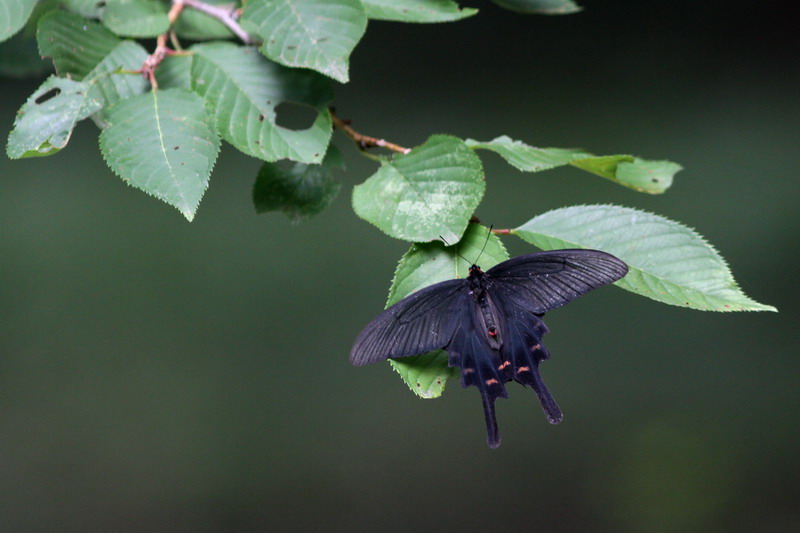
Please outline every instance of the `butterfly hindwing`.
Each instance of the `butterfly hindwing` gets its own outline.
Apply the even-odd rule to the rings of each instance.
[[[497,265],[486,272],[488,288],[493,295],[505,296],[519,306],[533,313],[541,314],[561,306],[592,290],[613,282],[623,277],[628,271],[627,265],[615,257],[603,251],[579,249],[566,249],[529,254],[516,257]]]
[[[451,339],[463,309],[469,305],[466,283],[465,279],[455,279],[438,283],[421,289],[385,310],[372,321],[358,336],[351,351],[350,360],[356,367],[387,359],[416,355],[443,348]]]
[[[539,370],[539,363],[549,358],[549,352],[541,340],[548,329],[540,317],[516,305],[513,300],[496,293],[492,298],[500,311],[502,319],[501,326],[503,341],[500,351],[503,366],[511,372],[509,378],[532,388],[536,394],[549,423],[558,424],[563,420],[563,414],[542,379]]]

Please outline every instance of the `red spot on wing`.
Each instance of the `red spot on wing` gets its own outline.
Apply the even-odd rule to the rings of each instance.
[[[530,367],[526,366],[522,366],[524,367],[520,367],[517,369],[517,373],[528,372],[530,371]]]
[[[486,385],[490,385],[497,384],[499,383],[497,379],[492,378],[485,381]]]
[[[498,368],[498,370],[502,370],[509,366],[511,364],[510,361],[504,361]]]

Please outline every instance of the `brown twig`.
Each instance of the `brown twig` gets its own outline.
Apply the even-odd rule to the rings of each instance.
[[[403,154],[409,153],[412,149],[403,147],[385,140],[365,135],[356,131],[349,125],[349,121],[341,119],[334,113],[333,109],[330,109],[334,127],[340,130],[353,140],[362,150],[374,147],[380,147]]]
[[[155,72],[157,68],[167,55],[174,53],[167,45],[167,40],[170,35],[170,30],[157,37],[156,47],[153,53],[146,58],[139,72],[150,81],[151,85],[155,91],[158,87]],[[175,1],[168,13],[169,26],[172,27],[185,6],[182,1]]]
[[[220,21],[227,27],[241,40],[248,45],[255,41],[238,23],[236,19],[241,15],[241,10],[230,7],[221,7],[207,4],[199,0],[173,0],[172,5],[167,15],[170,29],[157,37],[157,43],[154,52],[147,57],[139,71],[149,81],[154,89],[158,88],[155,71],[166,56],[177,53],[168,47],[167,42],[168,37],[177,51],[179,49],[179,44],[172,28],[185,7],[187,6],[204,13]]]
[[[170,49],[166,46],[167,33],[158,36],[156,48],[153,53],[146,58],[139,72],[147,79],[149,80],[153,89],[156,90],[158,86],[155,75],[155,71],[159,65],[169,53]]]

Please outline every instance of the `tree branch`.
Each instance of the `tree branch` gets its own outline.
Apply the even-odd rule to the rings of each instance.
[[[205,3],[200,0],[173,0],[173,4],[183,4],[208,15],[218,20],[234,33],[241,41],[247,44],[251,44],[256,41],[238,24],[237,20],[239,15],[238,11],[231,6],[225,7],[221,7]]]
[[[349,120],[344,120],[340,118],[335,114],[333,109],[329,109],[332,118],[334,127],[340,130],[353,140],[362,150],[374,147],[380,147],[403,154],[409,153],[412,149],[403,147],[385,140],[361,134],[353,129],[349,124]]]
[[[200,0],[174,0],[168,14],[169,25],[170,29],[165,33],[157,37],[156,49],[147,58],[139,71],[151,84],[154,89],[158,88],[155,76],[155,71],[166,56],[177,52],[169,48],[166,40],[170,38],[174,46],[178,49],[177,39],[172,28],[185,7],[187,6],[204,13],[220,21],[227,27],[241,40],[248,45],[256,41],[236,22],[240,11],[231,7],[221,7],[204,3]]]
[[[167,40],[171,32],[168,30],[167,32],[158,36],[154,52],[147,57],[139,71],[145,78],[149,80],[153,89],[156,90],[158,86],[155,75],[155,71],[166,56],[173,52],[167,45]],[[169,26],[172,27],[184,8],[184,4],[179,1],[175,1],[171,7],[168,13]]]

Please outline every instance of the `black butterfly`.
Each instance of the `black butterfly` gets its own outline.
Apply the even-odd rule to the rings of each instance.
[[[488,445],[492,448],[499,446],[500,440],[495,414],[495,399],[508,396],[503,383],[513,380],[533,388],[550,423],[560,423],[563,415],[541,378],[537,366],[550,356],[541,341],[548,329],[541,318],[546,312],[559,307],[594,289],[611,283],[626,275],[628,268],[624,262],[605,252],[581,249],[566,249],[522,255],[500,263],[485,272],[473,263],[467,278],[444,281],[421,289],[388,308],[365,327],[356,340],[350,355],[351,364],[360,366],[391,358],[406,357],[444,348],[449,354],[449,367],[460,367],[462,387],[475,386],[481,391],[485,415]]]

